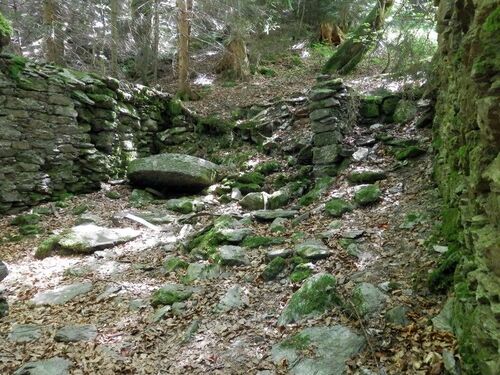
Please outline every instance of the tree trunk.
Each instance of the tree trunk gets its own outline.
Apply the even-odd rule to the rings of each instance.
[[[43,23],[46,28],[45,45],[45,55],[47,60],[52,63],[61,64],[63,63],[64,47],[64,40],[63,40],[60,22],[58,14],[59,10],[56,0],[43,0]]]
[[[378,31],[382,28],[386,16],[393,4],[393,0],[377,0],[377,4],[358,28],[354,31],[353,35],[342,44],[338,48],[324,66],[323,70],[326,74],[335,72],[341,74],[346,74],[350,72],[355,68],[365,55],[373,46],[377,39]]]
[[[181,98],[190,98],[192,94],[189,81],[189,32],[190,28],[189,23],[188,9],[186,0],[177,0],[178,16],[178,24],[177,22],[178,31],[178,93]]]
[[[224,55],[217,65],[216,70],[217,73],[224,73],[230,78],[240,80],[246,79],[250,74],[250,68],[246,44],[242,36],[238,34],[232,36],[225,48]]]
[[[136,47],[137,53],[135,61],[135,69],[139,74],[143,84],[148,84],[148,75],[150,72],[152,56],[151,39],[151,28],[152,4],[150,0],[132,0],[131,4],[133,28],[133,35]]]
[[[333,45],[337,45],[341,44],[344,40],[345,36],[343,32],[340,27],[329,22],[322,22],[320,25],[320,38],[321,42],[327,43]]]
[[[153,50],[153,81],[156,82],[158,78],[158,72],[159,50],[160,28],[160,23],[159,6],[160,0],[155,0],[154,5],[154,15]]]
[[[111,33],[111,72],[113,76],[117,76],[118,68],[117,48],[119,43],[118,39],[118,0],[111,0],[110,8],[111,14],[110,13]]]

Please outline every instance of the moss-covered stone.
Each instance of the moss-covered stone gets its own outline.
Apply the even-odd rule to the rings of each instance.
[[[335,291],[336,281],[332,275],[328,274],[317,274],[307,279],[299,290],[293,294],[291,298],[288,302],[278,320],[278,325],[285,325],[290,323],[299,322],[309,318],[318,316],[333,307],[341,304],[341,300]]]
[[[415,158],[422,155],[426,153],[427,152],[423,149],[419,147],[415,146],[410,146],[403,149],[404,150],[399,150],[395,151],[395,158],[398,160],[404,160],[412,158]]]
[[[318,200],[327,190],[331,185],[334,179],[331,177],[323,177],[317,181],[313,189],[310,190],[307,194],[300,198],[299,204],[303,206],[307,206]]]
[[[312,275],[313,271],[307,264],[298,264],[290,275],[289,277],[291,281],[295,283],[299,283],[303,281]],[[306,262],[307,261],[299,257],[296,258],[300,258],[302,262]]]
[[[177,302],[181,302],[186,300],[190,298],[193,293],[192,289],[183,285],[177,284],[168,284],[154,292],[151,298],[151,305],[155,307],[163,305],[171,305]]]
[[[378,186],[374,185],[368,185],[361,188],[355,193],[354,198],[355,202],[361,206],[366,206],[375,203],[380,200],[381,195],[381,191]]]
[[[22,235],[27,236],[34,235],[42,233],[43,230],[38,225],[32,224],[25,224],[27,225],[23,225],[19,226],[19,233]]]
[[[414,102],[409,100],[400,100],[397,105],[395,111],[393,115],[394,122],[399,123],[405,123],[415,118],[416,114],[417,114],[417,110],[416,106]]]
[[[279,171],[281,167],[279,163],[275,161],[270,161],[259,164],[256,168],[256,172],[260,173],[265,176],[266,176]]]
[[[242,246],[245,247],[252,249],[252,248],[265,247],[282,244],[284,243],[284,239],[282,238],[276,237],[254,236],[249,236],[245,238],[246,239],[242,242]]]
[[[376,118],[380,116],[380,106],[382,102],[382,98],[378,96],[367,96],[361,99],[360,112],[361,116],[365,118]]]
[[[111,199],[116,200],[121,198],[121,194],[119,192],[112,190],[110,190],[105,193],[105,195],[106,197]]]
[[[131,194],[129,200],[132,206],[137,207],[141,207],[154,201],[155,199],[154,195],[144,190],[140,189],[134,189]]]
[[[325,208],[325,212],[330,216],[337,218],[341,217],[343,214],[352,211],[353,208],[351,204],[347,201],[343,199],[339,198],[334,198],[332,199],[326,203]]]
[[[256,172],[250,172],[246,173],[241,176],[238,177],[236,181],[243,184],[253,184],[261,186],[264,184],[265,180],[265,176],[261,173],[254,171]]]
[[[34,255],[36,259],[42,259],[47,257],[51,255],[52,251],[54,251],[57,247],[60,237],[59,235],[54,235],[42,241],[37,248]]]
[[[184,214],[188,214],[194,211],[195,210],[195,206],[192,199],[186,198],[181,198],[177,199],[169,199],[166,203],[166,207],[170,210]]]
[[[41,218],[40,215],[36,214],[22,214],[17,216],[11,221],[11,225],[19,226],[30,225],[35,225],[39,223]]]
[[[391,96],[384,98],[382,105],[382,110],[384,114],[388,116],[392,116],[395,112],[400,99],[398,96]]]
[[[285,269],[286,265],[286,260],[281,257],[277,257],[270,261],[270,262],[265,268],[262,273],[262,278],[266,281],[270,281],[276,279],[279,274]]]
[[[178,270],[185,269],[189,266],[189,265],[190,264],[181,258],[177,257],[170,257],[164,262],[163,267],[165,271],[165,272],[169,273],[170,272],[174,272]]]

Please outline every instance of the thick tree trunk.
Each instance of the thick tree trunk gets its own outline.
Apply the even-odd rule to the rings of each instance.
[[[153,43],[153,81],[156,82],[158,78],[158,72],[159,50],[160,26],[159,6],[160,0],[155,0],[154,5],[154,20]]]
[[[189,81],[189,33],[190,31],[188,9],[186,0],[177,0],[178,16],[178,78],[179,76],[178,85],[178,93],[181,98],[190,98],[192,94]]]
[[[332,56],[325,65],[323,69],[324,73],[331,73],[335,72],[341,74],[346,74],[350,72],[355,68],[365,55],[373,46],[377,38],[378,32],[382,27],[386,16],[393,4],[393,0],[377,0],[377,4],[358,28],[354,32],[352,36],[339,46]]]
[[[111,15],[110,13],[111,33],[111,69],[112,75],[116,76],[118,70],[117,55],[118,43],[119,45],[118,36],[118,0],[111,0],[110,9]]]
[[[45,45],[45,56],[48,61],[58,64],[63,64],[64,46],[64,42],[61,29],[61,26],[58,14],[59,11],[57,2],[54,0],[43,0],[43,23],[46,28]]]
[[[152,25],[151,19],[152,17],[152,4],[150,0],[132,0],[131,4],[133,28],[133,35],[136,47],[137,53],[135,62],[136,70],[139,74],[143,83],[148,85],[148,74],[150,73],[152,58],[151,33]]]
[[[245,80],[250,74],[250,68],[246,44],[242,36],[237,34],[232,36],[225,48],[224,54],[222,58],[219,62],[216,68],[216,73],[223,73],[232,79]]]
[[[321,42],[327,43],[333,45],[337,45],[341,44],[344,40],[345,36],[343,32],[340,27],[329,22],[324,22],[320,24],[320,38]]]

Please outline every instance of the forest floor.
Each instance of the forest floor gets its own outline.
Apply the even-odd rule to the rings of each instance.
[[[444,356],[456,353],[456,344],[451,334],[433,327],[431,321],[443,307],[445,296],[430,293],[426,283],[428,271],[435,266],[438,256],[427,241],[439,219],[440,201],[436,187],[431,178],[432,162],[430,153],[404,162],[396,160],[385,144],[378,142],[371,146],[365,159],[353,162],[315,202],[305,208],[294,201],[287,206],[299,211],[296,219],[287,221],[283,233],[270,232],[269,223],[251,221],[248,225],[254,235],[281,237],[285,243],[247,250],[250,264],[237,267],[224,267],[217,278],[193,281],[194,294],[188,301],[173,308],[160,309],[151,307],[151,294],[165,283],[181,283],[186,272],[165,272],[164,260],[174,255],[193,262],[177,245],[187,227],[180,219],[187,217],[167,210],[163,205],[153,204],[134,209],[129,200],[132,189],[129,185],[105,185],[101,191],[68,199],[61,208],[48,203],[51,212],[39,223],[45,234],[22,238],[19,242],[0,243],[0,259],[7,263],[11,273],[1,284],[10,306],[9,315],[0,320],[0,373],[10,374],[27,362],[56,357],[67,358],[73,363],[70,374],[285,374],[290,364],[285,361],[275,362],[271,355],[272,347],[306,327],[345,326],[356,332],[366,340],[363,350],[346,363],[347,374],[445,374]],[[337,308],[301,323],[279,326],[277,320],[284,306],[301,284],[290,281],[287,267],[276,280],[266,282],[261,278],[268,250],[290,248],[306,239],[321,239],[332,252],[329,257],[310,264],[314,273],[332,273],[337,280],[336,290],[346,302],[351,300],[353,289],[361,282],[376,285],[385,297],[384,305],[371,315],[365,316]],[[49,233],[73,227],[80,217],[74,213],[84,206],[107,227],[122,226],[133,227],[141,232],[139,237],[127,243],[87,255],[54,255],[42,260],[34,259],[34,250]],[[314,82],[315,72],[279,79],[259,77],[233,87],[217,87],[201,101],[187,105],[203,115],[217,112],[228,114],[236,107],[307,92]],[[355,189],[347,180],[348,173],[359,166],[385,170],[388,177],[378,183],[383,193],[378,204],[353,210],[337,221],[325,214],[324,203],[334,196],[352,197]],[[416,129],[413,122],[403,125],[385,124],[382,128],[356,127],[352,135],[353,141],[374,136],[381,130],[398,138],[418,139],[421,145],[430,147],[430,129]],[[231,214],[243,217],[250,215],[237,202],[223,203],[214,195],[199,196],[206,214],[198,216],[190,222],[196,230],[212,222],[213,215]],[[63,305],[35,305],[31,300],[37,294],[63,286],[90,282],[88,290]],[[87,324],[95,326],[97,335],[90,340],[71,343],[55,341],[56,331],[70,324]],[[163,214],[162,231],[156,231],[119,217],[121,212],[147,212]],[[388,323],[386,313],[394,307],[404,307],[407,311],[405,324]],[[237,307],[221,309],[221,301],[228,290],[239,290]],[[17,229],[10,224],[12,217],[0,218],[0,232],[3,239],[16,235]],[[21,325],[27,325],[27,341],[12,340],[12,332]],[[269,160],[269,156],[254,150],[253,157],[247,161],[245,172],[251,169],[256,160]],[[309,124],[297,122],[290,130],[300,135]],[[284,173],[294,172],[284,159],[278,159]],[[349,254],[346,244],[355,244],[359,252]],[[119,199],[110,198],[109,190],[118,192]]]

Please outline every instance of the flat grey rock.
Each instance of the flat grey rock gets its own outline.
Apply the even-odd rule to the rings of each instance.
[[[25,342],[29,342],[38,340],[41,336],[42,332],[41,331],[41,327],[31,324],[20,324],[18,325],[14,325],[9,333],[8,337],[9,341],[21,343]]]
[[[382,291],[372,284],[368,283],[362,283],[355,287],[353,292],[352,301],[357,310],[360,315],[366,315],[374,313],[382,309],[386,302],[387,297]]]
[[[128,173],[128,177],[132,184],[139,187],[151,187],[161,191],[185,191],[190,192],[199,191],[214,184],[217,179],[217,172],[219,168],[216,164],[210,162],[190,155],[164,153],[144,158],[134,160],[129,164]]]
[[[248,304],[248,298],[244,295],[243,290],[240,285],[235,285],[229,289],[221,299],[217,306],[217,310],[226,312],[231,310],[240,308]]]
[[[432,323],[434,327],[439,330],[453,332],[452,323],[451,325],[452,317],[452,313],[454,298],[449,298],[443,307],[441,311],[436,317],[432,318]]]
[[[288,366],[288,370],[290,374],[297,375],[340,375],[346,373],[346,361],[362,350],[365,344],[365,339],[349,328],[339,325],[329,327],[314,327],[304,329],[293,336],[274,346],[271,351],[271,358],[276,365],[281,364],[285,359]]]
[[[69,369],[72,365],[72,362],[66,359],[58,357],[54,357],[49,359],[27,363],[15,372],[14,371],[14,375],[64,375],[69,374]]]
[[[97,329],[94,325],[90,325],[71,325],[63,327],[56,332],[55,337],[55,341],[62,342],[68,342],[89,341],[93,340],[97,335]]]
[[[277,210],[260,210],[252,212],[252,216],[256,219],[260,221],[272,221],[276,219],[277,218],[292,218],[296,216],[298,212],[299,211],[291,210],[275,209]]]
[[[221,272],[221,267],[217,264],[192,263],[188,267],[186,273],[186,277],[189,282],[196,280],[203,280],[214,279],[220,276]]]
[[[67,302],[80,295],[85,294],[91,291],[93,286],[92,282],[86,282],[82,283],[78,283],[64,286],[51,290],[39,293],[32,299],[32,302],[37,305],[54,305],[63,304]]]
[[[228,245],[226,246],[222,246],[218,248],[220,259],[222,265],[234,266],[245,265],[249,264],[250,262],[247,256],[244,248],[237,246],[232,246]]]
[[[308,240],[295,246],[295,253],[300,256],[307,259],[314,260],[322,259],[326,258],[331,255],[331,251],[322,241],[318,240]]]
[[[138,237],[141,233],[140,231],[130,228],[108,228],[91,224],[84,224],[72,228],[69,232],[65,234],[59,239],[58,244],[62,249],[73,252],[84,253],[91,253],[100,250],[118,245],[129,241]]]
[[[266,255],[268,259],[273,259],[279,257],[286,258],[291,256],[295,253],[294,250],[285,248],[280,248],[282,249],[272,249],[266,252]]]

